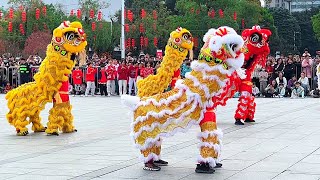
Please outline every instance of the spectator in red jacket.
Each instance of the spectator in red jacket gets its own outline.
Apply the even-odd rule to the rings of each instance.
[[[117,72],[115,67],[112,62],[107,66],[106,70],[107,76],[107,89],[108,97],[112,96],[110,95],[115,95],[115,81]]]
[[[78,95],[82,96],[80,92],[81,92],[81,86],[83,78],[83,75],[82,70],[80,70],[78,65],[76,65],[75,68],[72,73],[72,78],[74,86],[75,92],[74,96],[77,95]]]
[[[126,62],[124,61],[123,60],[121,64],[118,68],[118,76],[119,90],[119,94],[120,96],[127,93],[127,87],[128,71],[128,67],[126,66]]]
[[[91,95],[94,96],[95,90],[95,76],[97,72],[96,68],[93,67],[91,63],[88,63],[88,67],[86,73],[86,80],[87,86],[85,94],[85,96],[89,96],[88,95],[91,90]]]
[[[100,90],[100,92],[101,96],[105,95],[105,96],[109,95],[107,93],[107,74],[106,69],[104,63],[103,65],[102,63],[101,68],[98,75],[98,82]]]
[[[148,77],[149,75],[153,75],[154,74],[154,70],[151,65],[150,62],[148,62],[145,68],[142,69],[141,76],[144,78]]]
[[[132,87],[134,84],[135,90],[135,95],[137,92],[136,82],[138,74],[138,69],[137,64],[136,62],[133,66],[131,62],[129,62],[128,72],[129,76],[128,74],[129,78],[129,95],[132,95]]]

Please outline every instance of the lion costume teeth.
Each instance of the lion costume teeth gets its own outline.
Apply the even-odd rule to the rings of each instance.
[[[133,110],[132,134],[136,146],[141,152],[141,158],[145,163],[151,160],[158,160],[160,155],[160,149],[158,148],[161,144],[160,138],[172,136],[178,132],[186,132],[193,125],[200,125],[202,132],[198,135],[202,142],[200,146],[201,151],[199,159],[199,163],[208,163],[213,168],[219,160],[222,132],[216,128],[215,119],[210,121],[206,119],[205,114],[207,108],[215,106],[215,97],[225,96],[227,91],[231,87],[230,80],[230,76],[235,72],[238,67],[238,61],[243,62],[244,55],[239,51],[242,47],[243,43],[241,36],[237,35],[233,29],[228,27],[221,27],[221,28],[209,30],[204,39],[205,43],[201,50],[201,54],[198,61],[192,61],[191,66],[192,71],[186,74],[185,80],[178,80],[174,89],[165,93],[159,93],[150,97],[144,96],[140,97],[122,96],[122,101]],[[224,41],[218,49],[211,49],[212,38],[219,42]],[[239,47],[234,51],[229,48],[231,43]],[[235,56],[226,58],[226,54]],[[225,34],[218,34],[223,31]],[[233,40],[229,40],[232,36]],[[213,110],[211,113],[215,115]]]
[[[72,108],[69,101],[68,90],[68,76],[71,72],[74,66],[75,55],[83,51],[87,44],[81,23],[77,22],[63,22],[60,26],[53,31],[53,38],[47,49],[46,57],[41,64],[39,71],[34,77],[35,81],[23,85],[10,91],[6,96],[8,103],[9,111],[7,115],[8,122],[16,128],[17,135],[24,136],[28,134],[28,129],[25,127],[30,123],[32,123],[32,130],[35,132],[45,132],[48,134],[58,135],[60,129],[64,132],[74,132],[73,119],[71,112]],[[45,104],[54,100],[54,105],[49,114],[48,128],[45,128],[41,123],[40,112],[45,108]],[[81,41],[76,47],[73,43],[81,39]],[[68,38],[64,37],[67,33],[70,34]]]

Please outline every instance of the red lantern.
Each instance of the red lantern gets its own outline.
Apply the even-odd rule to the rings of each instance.
[[[36,10],[36,20],[39,20],[40,16],[40,9],[38,7]]]
[[[196,37],[193,38],[194,47],[198,47],[198,38]]]
[[[196,12],[197,16],[198,15],[200,14],[200,10],[198,9]]]
[[[3,15],[1,10],[0,12],[0,20],[1,20]]]
[[[134,19],[132,11],[130,10],[129,9],[127,15],[130,22],[133,22],[133,17]]]
[[[144,27],[142,23],[140,23],[140,28],[139,26],[140,33],[143,33],[145,31],[144,28]]]
[[[46,16],[47,14],[47,7],[45,6],[43,6],[42,11],[43,15]]]
[[[135,47],[135,39],[131,39],[131,46],[134,47]]]
[[[27,18],[26,16],[26,14],[27,16],[26,11],[23,11],[21,15],[22,21],[22,22],[26,22]]]
[[[127,34],[130,30],[129,24],[125,24],[124,27],[125,28],[125,32],[127,32]]]
[[[234,17],[233,15],[234,21],[237,21],[237,12],[234,12]]]
[[[77,18],[80,19],[81,19],[82,15],[81,10],[79,8],[77,11]]]
[[[219,9],[219,14],[220,18],[223,18],[224,17],[224,13],[222,9]]]
[[[19,26],[20,32],[23,36],[25,33],[23,24],[21,23]]]
[[[215,16],[215,12],[216,11],[212,10],[211,9],[210,14],[209,16],[213,19]]]
[[[131,39],[129,38],[126,40],[127,48],[130,48],[131,46]]]
[[[93,9],[92,9],[90,9],[90,17],[91,19],[94,18],[94,14],[95,16],[94,11]]]
[[[12,19],[13,19],[14,12],[13,8],[10,8],[9,13],[9,18]]]
[[[12,32],[13,27],[12,24],[11,20],[8,24],[8,31],[11,32]]]
[[[157,47],[158,45],[158,38],[156,37],[154,37],[154,46]]]
[[[144,43],[145,47],[147,47],[149,42],[148,38],[146,36],[144,39]]]
[[[141,9],[141,17],[143,20],[146,16],[146,11],[143,9]]]
[[[157,11],[155,10],[153,10],[153,19],[156,20],[157,20],[158,16],[157,18]]]
[[[194,8],[191,8],[191,13],[194,13]]]
[[[140,43],[141,49],[144,45],[144,38],[142,37],[140,37]]]
[[[242,25],[243,30],[245,27],[245,20],[243,18],[241,23]]]
[[[21,11],[25,10],[24,9],[24,8],[21,4],[19,7],[20,12]]]
[[[74,11],[73,8],[70,12],[70,16],[74,16]]]
[[[100,10],[98,13],[98,21],[101,21],[102,19],[102,12]]]
[[[156,31],[157,27],[156,23],[154,23],[153,26],[154,31]]]
[[[96,29],[96,23],[94,22],[92,22],[92,31],[95,31]]]

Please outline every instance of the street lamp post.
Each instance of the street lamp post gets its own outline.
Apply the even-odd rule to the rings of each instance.
[[[291,4],[292,0],[286,0],[287,3],[288,1],[288,9],[291,15]]]
[[[297,34],[301,33],[299,32],[294,31],[294,51],[296,51],[296,34]]]
[[[122,5],[121,9],[122,7],[121,13],[122,11],[121,20],[121,33],[122,31],[121,36],[121,58],[124,59],[125,57],[125,34],[124,25],[125,21],[124,14],[124,8],[125,10],[124,6],[125,6],[124,0],[121,0],[122,4]]]

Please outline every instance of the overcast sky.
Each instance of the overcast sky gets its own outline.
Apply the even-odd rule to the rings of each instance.
[[[50,3],[54,4],[59,3],[65,5],[64,7],[64,11],[69,12],[72,10],[70,9],[76,9],[79,7],[77,2],[79,1],[77,0],[43,0],[45,3],[50,4]],[[109,3],[110,5],[111,6],[107,9],[102,9],[104,16],[105,19],[110,19],[108,18],[111,14],[112,16],[117,10],[121,9],[121,1],[119,0],[102,0]],[[3,6],[8,7],[7,2],[9,1],[7,0],[0,0],[0,6]]]

